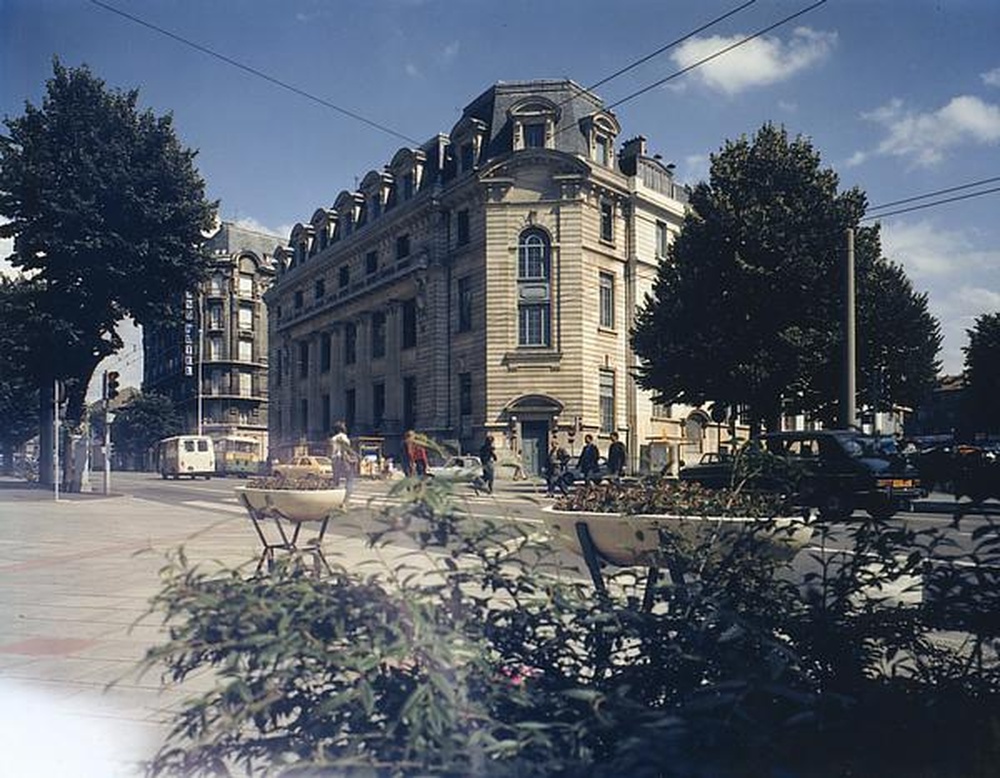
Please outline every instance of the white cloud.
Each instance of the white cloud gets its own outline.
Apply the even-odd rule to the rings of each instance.
[[[412,62],[408,62],[405,66],[405,71],[408,76],[412,78],[416,78],[420,76],[420,72],[416,65]]]
[[[778,108],[784,112],[790,114],[794,114],[798,112],[798,104],[794,102],[785,100],[779,100],[777,104]]]
[[[14,268],[8,263],[7,259],[13,252],[13,238],[0,238],[0,275],[14,276],[16,272]]]
[[[901,100],[896,99],[870,112],[862,114],[862,118],[882,126],[888,135],[879,143],[875,153],[908,158],[917,166],[931,166],[943,160],[948,150],[964,144],[995,144],[1000,141],[1000,107],[974,96],[962,95],[953,98],[944,106],[934,112],[920,113],[907,109]]]
[[[861,151],[856,151],[846,160],[845,165],[848,167],[855,167],[861,165],[868,159],[869,155],[868,153]]]
[[[825,59],[836,45],[838,34],[813,30],[807,27],[796,28],[787,42],[777,38],[756,38],[694,69],[691,74],[710,88],[731,95],[751,88],[768,85],[787,80],[799,72]],[[673,61],[682,68],[691,66],[703,59],[742,40],[746,36],[736,35],[731,37],[715,36],[692,39],[682,44],[672,56]]]
[[[1000,87],[1000,67],[998,67],[981,74],[981,79],[985,85],[993,87]]]
[[[972,327],[977,316],[1000,311],[1000,250],[983,250],[977,247],[976,236],[962,230],[939,228],[930,219],[912,222],[895,220],[882,226],[882,245],[886,256],[902,265],[917,290],[927,292],[929,310],[940,322],[943,341],[940,357],[943,371],[949,374],[961,372],[964,359],[962,348],[967,342],[966,330]],[[975,285],[964,280],[975,278]]]
[[[239,227],[249,230],[278,236],[284,240],[288,239],[294,226],[290,224],[284,224],[277,227],[273,227],[266,225],[252,217],[243,217],[233,220],[233,223]]]
[[[703,155],[698,154],[685,156],[683,163],[684,167],[679,180],[693,185],[700,181],[705,181],[709,178],[710,164],[710,159],[708,155]]]
[[[441,53],[442,62],[446,64],[452,62],[458,56],[460,49],[460,45],[459,41],[453,41],[444,47]]]

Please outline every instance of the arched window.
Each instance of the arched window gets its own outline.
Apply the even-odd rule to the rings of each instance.
[[[524,347],[549,347],[552,341],[551,334],[551,272],[550,243],[546,232],[532,227],[521,234],[518,246],[518,345]]]

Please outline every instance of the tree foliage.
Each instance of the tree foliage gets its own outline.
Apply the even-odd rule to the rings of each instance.
[[[116,325],[127,317],[146,325],[172,314],[171,301],[178,290],[192,287],[203,275],[206,259],[199,245],[214,219],[215,205],[205,200],[205,186],[194,165],[195,152],[184,148],[176,137],[170,115],[160,117],[138,107],[138,91],[110,90],[85,67],[65,68],[57,59],[40,108],[28,103],[22,116],[5,119],[8,136],[0,146],[0,214],[10,221],[0,227],[0,236],[15,238],[12,264],[26,272],[37,287],[34,308],[22,326],[35,329],[46,344],[27,365],[32,379],[40,384],[63,378],[68,384],[68,417],[75,422],[81,418],[86,387],[99,361],[123,347]]]
[[[965,355],[964,376],[966,387],[966,407],[967,427],[972,430],[990,433],[1000,432],[1000,405],[997,401],[1000,396],[1000,312],[978,316],[972,329],[967,330],[968,343],[963,349]]]
[[[134,462],[142,462],[146,453],[157,441],[183,432],[183,422],[170,398],[156,393],[141,393],[135,395],[115,411],[115,419],[111,426],[111,436],[115,451],[118,456]]]
[[[730,141],[712,157],[709,181],[698,184],[691,195],[691,209],[666,261],[660,265],[652,294],[638,315],[632,343],[644,363],[639,372],[639,383],[667,402],[701,404],[709,401],[746,408],[753,430],[776,424],[783,410],[804,411],[831,422],[837,415],[843,360],[843,316],[845,293],[845,234],[848,227],[856,227],[867,202],[858,188],[839,193],[836,173],[824,167],[807,138],[789,139],[785,130],[766,123],[751,140]],[[913,402],[931,387],[937,369],[935,358],[940,342],[939,327],[927,311],[926,297],[914,293],[901,268],[882,258],[877,227],[857,230],[856,249],[860,387],[879,379],[879,402]]]
[[[21,325],[32,305],[36,285],[22,277],[14,278],[0,276],[0,448],[9,454],[11,449],[22,444],[37,433],[39,400],[37,386],[28,376],[26,365],[36,344],[32,342],[31,335]]]

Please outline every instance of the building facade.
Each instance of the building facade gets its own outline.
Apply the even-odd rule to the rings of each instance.
[[[262,296],[275,277],[273,255],[282,238],[225,223],[205,242],[212,259],[207,278],[199,289],[183,294],[182,319],[172,326],[143,329],[144,366],[143,390],[170,396],[183,418],[185,431],[191,434],[200,431],[218,440],[226,436],[256,440],[261,459],[268,453],[268,373],[267,310]]]
[[[527,470],[538,473],[552,435],[568,449],[579,449],[584,434],[593,433],[606,451],[610,432],[618,432],[629,448],[632,469],[659,468],[717,446],[721,430],[699,409],[656,406],[631,378],[637,362],[628,341],[635,310],[652,288],[658,263],[682,223],[687,198],[668,167],[648,154],[642,136],[619,145],[620,123],[596,95],[568,80],[497,83],[473,101],[448,135],[439,135],[416,149],[401,148],[385,168],[367,173],[356,191],[345,191],[292,230],[287,248],[276,255],[277,278],[265,297],[270,313],[270,427],[273,456],[285,457],[296,447],[323,450],[333,422],[343,418],[352,434],[382,436],[388,456],[396,455],[403,431],[413,428],[464,451],[475,451],[487,434],[494,434],[502,460],[520,456]]]

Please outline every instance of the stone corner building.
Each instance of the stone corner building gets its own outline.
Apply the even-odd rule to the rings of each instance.
[[[203,433],[218,441],[228,436],[256,440],[261,459],[268,453],[267,311],[262,296],[275,277],[274,254],[281,237],[248,229],[223,221],[217,231],[204,242],[211,257],[207,278],[196,291],[184,295],[181,319],[168,326],[143,330],[144,367],[143,389],[170,396],[182,417],[186,433],[193,434],[198,430],[198,414],[200,409]]]
[[[566,79],[497,83],[469,104],[453,129],[415,149],[401,148],[384,168],[367,173],[356,191],[344,191],[291,231],[288,250],[278,251],[276,281],[265,297],[269,310],[271,456],[287,457],[295,447],[323,451],[333,422],[345,420],[352,435],[383,436],[385,455],[397,457],[402,433],[411,428],[474,453],[487,433],[495,436],[501,460],[519,452],[528,472],[538,472],[551,436],[578,452],[583,434],[594,433],[603,452],[614,430],[628,446],[631,469],[658,469],[682,443],[689,458],[719,434],[701,410],[655,406],[631,378],[636,361],[628,341],[634,312],[652,286],[658,262],[682,223],[687,195],[673,180],[672,167],[648,155],[643,136],[621,142],[619,122],[596,95]]]

